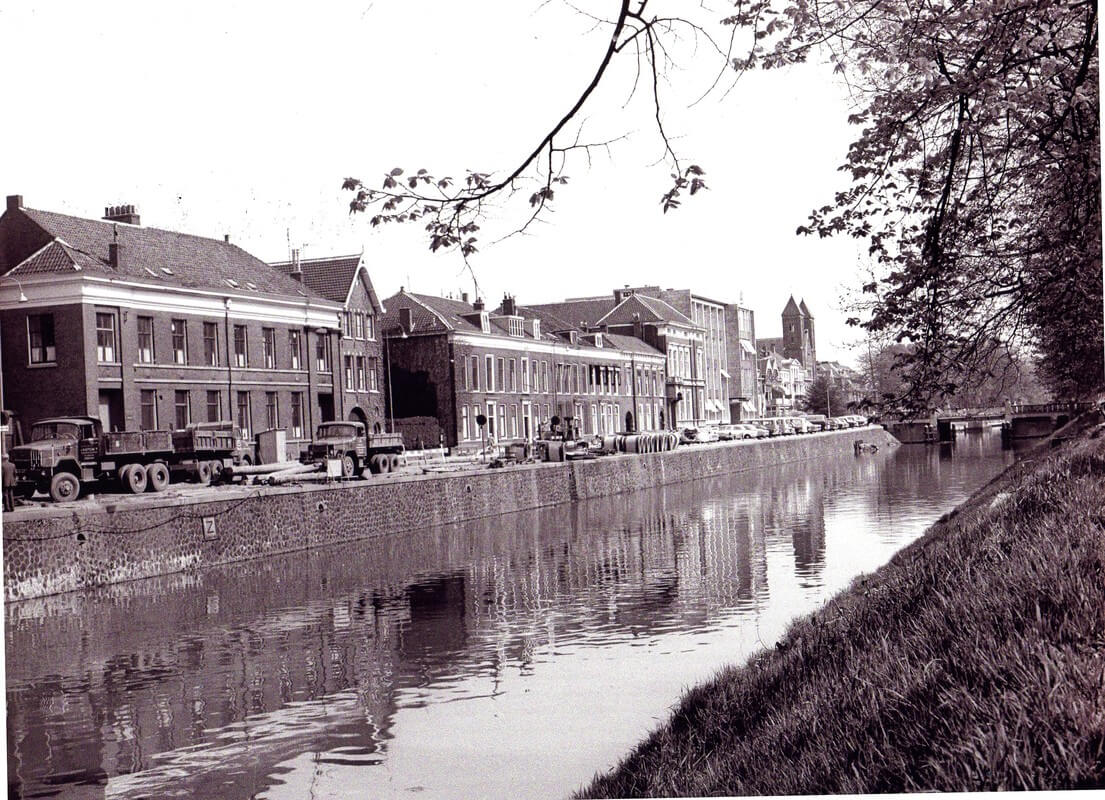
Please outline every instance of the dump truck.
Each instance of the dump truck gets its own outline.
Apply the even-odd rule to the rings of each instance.
[[[333,421],[321,423],[317,428],[315,436],[302,460],[307,461],[318,461],[326,459],[340,459],[342,464],[342,476],[347,478],[368,473],[376,474],[393,471],[401,465],[404,448],[401,433],[368,433],[363,423],[355,421]]]
[[[11,448],[11,458],[16,470],[16,494],[29,498],[36,491],[49,495],[55,501],[76,499],[85,485],[94,482],[117,486],[134,494],[163,491],[173,479],[189,479],[205,484],[220,474],[224,468],[250,456],[243,438],[232,423],[202,423],[176,431],[160,430],[104,432],[100,419],[89,416],[47,418],[34,423],[27,444]]]

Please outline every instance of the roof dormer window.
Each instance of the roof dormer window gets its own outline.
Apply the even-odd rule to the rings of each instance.
[[[524,334],[524,330],[523,319],[516,317],[510,317],[508,325],[509,331],[509,335],[513,337],[522,337]]]
[[[603,334],[600,332],[595,333],[594,339],[594,343],[596,347],[601,348],[603,347]]]
[[[541,339],[541,324],[539,319],[532,320],[533,336],[534,339]]]
[[[489,316],[487,311],[481,311],[480,314],[480,321],[481,331],[484,333],[490,333],[490,329]]]

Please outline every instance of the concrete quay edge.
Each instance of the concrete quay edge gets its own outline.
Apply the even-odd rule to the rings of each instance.
[[[98,503],[31,509],[3,519],[5,600],[16,601],[352,541],[688,481],[704,477],[770,467],[852,449],[857,440],[883,447],[899,443],[881,427],[869,427],[771,439],[683,446],[668,452],[611,455],[592,460],[518,465],[506,468],[391,476],[331,485],[227,487],[199,496],[129,497],[125,495],[100,495]]]

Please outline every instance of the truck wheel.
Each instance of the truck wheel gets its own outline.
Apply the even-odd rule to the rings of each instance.
[[[391,454],[387,456],[388,461],[387,472],[395,472],[402,466],[401,457],[397,454]]]
[[[342,468],[342,478],[350,478],[354,476],[356,469],[356,463],[354,457],[348,454],[343,455],[341,460]]]
[[[71,500],[78,498],[80,490],[80,483],[76,476],[67,472],[62,472],[54,475],[50,483],[49,490],[50,497],[56,502]]]
[[[215,459],[210,462],[211,474],[211,478],[212,482],[219,482],[222,478],[224,469],[224,465],[221,460]]]
[[[209,462],[201,461],[196,463],[195,471],[196,481],[203,485],[209,484],[211,477],[211,470]]]
[[[372,474],[378,474],[385,470],[382,463],[382,458],[380,454],[375,454],[369,457],[368,463],[369,469]]]
[[[155,492],[160,492],[165,490],[169,484],[170,480],[170,473],[167,465],[161,462],[156,462],[146,466],[146,473],[148,486],[148,490]]]
[[[142,464],[133,464],[124,468],[124,485],[132,494],[141,494],[146,490],[148,483],[146,469]]]

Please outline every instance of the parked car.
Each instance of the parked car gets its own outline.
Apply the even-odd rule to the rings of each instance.
[[[717,426],[716,431],[719,440],[725,441],[744,438],[744,432],[738,424],[721,424]]]
[[[795,433],[811,433],[815,431],[815,426],[802,417],[788,417],[784,419],[793,429]]]
[[[824,415],[808,415],[803,418],[817,430],[823,431],[832,429],[832,426],[828,418]]]

